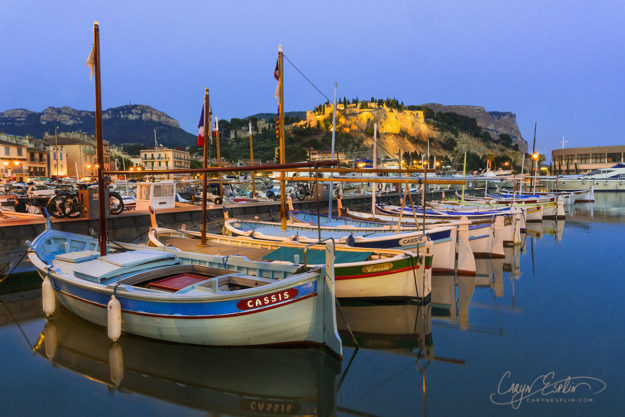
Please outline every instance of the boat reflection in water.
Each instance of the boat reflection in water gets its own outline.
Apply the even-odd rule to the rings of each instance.
[[[513,309],[515,302],[515,281],[521,277],[520,258],[522,249],[522,245],[504,246],[504,258],[476,258],[476,276],[435,275],[432,279],[432,313],[435,318],[464,330],[487,331],[501,332],[501,330],[487,329],[472,325],[469,319],[469,306],[484,309],[497,309],[506,307],[498,306],[496,300],[504,297],[504,271],[511,283]],[[493,304],[470,303],[474,293],[481,288],[490,290],[493,297]]]
[[[346,322],[347,322],[360,348],[383,350],[405,354],[415,354],[428,360],[434,358],[433,347],[431,317],[431,304],[424,305],[408,302],[386,303],[379,303],[341,300],[341,307],[345,320],[337,315],[338,328],[345,345],[353,344]]]
[[[95,326],[75,316],[62,307],[45,326],[33,349],[56,366],[60,366],[122,391],[142,394],[176,404],[217,414],[242,415],[313,415],[324,416],[336,414],[336,379],[341,370],[341,363],[322,349],[286,348],[215,348],[163,342],[125,334],[117,343],[111,343],[107,337],[105,328]]]

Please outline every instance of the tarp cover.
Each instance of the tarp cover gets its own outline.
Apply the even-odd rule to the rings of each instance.
[[[300,248],[282,247],[264,256],[263,259],[269,261],[286,261],[293,262],[295,253],[299,255],[299,262],[304,263],[304,250]],[[335,264],[344,263],[359,262],[366,261],[371,256],[372,252],[356,252],[335,250]],[[307,252],[307,264],[314,265],[325,264],[325,250],[308,249]]]

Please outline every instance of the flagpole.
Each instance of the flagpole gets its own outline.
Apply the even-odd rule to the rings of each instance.
[[[249,128],[250,150],[250,166],[254,166],[253,149],[253,142],[252,127],[252,123],[250,119],[249,124]],[[252,198],[255,198],[256,193],[255,190],[255,173],[253,172],[251,173],[252,187]]]
[[[107,253],[107,241],[105,195],[105,187],[103,175],[104,165],[103,135],[102,128],[101,90],[100,65],[99,23],[95,21],[93,26],[94,42],[95,80],[96,118],[96,134],[97,156],[98,166],[97,170],[98,182],[99,215],[100,230],[99,237],[100,255],[104,257]]]
[[[206,169],[208,161],[208,140],[207,131],[210,135],[209,116],[209,89],[205,88],[204,107],[204,112],[203,110],[204,119],[203,124],[204,124],[203,157],[203,168]],[[206,245],[206,237],[207,225],[206,221],[207,199],[207,177],[208,173],[204,171],[203,177],[202,200],[202,214],[201,237],[201,245]]]
[[[282,45],[279,45],[278,66],[279,64],[279,124],[280,160],[280,164],[285,164],[285,137],[284,114],[284,90],[283,85],[284,77]],[[281,229],[286,231],[286,190],[285,173],[281,172],[280,180],[281,188]]]
[[[220,149],[220,145],[218,125],[218,119],[216,115],[215,118],[215,131],[216,141],[217,163],[217,167],[221,167]],[[222,206],[224,205],[223,194],[223,189],[222,174],[223,173],[219,172],[219,192],[222,204]]]

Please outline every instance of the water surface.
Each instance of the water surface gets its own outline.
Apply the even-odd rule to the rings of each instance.
[[[623,414],[625,328],[623,324],[625,291],[625,193],[598,193],[596,204],[576,204],[565,221],[530,224],[523,245],[506,249],[506,260],[479,260],[477,277],[435,276],[432,305],[343,303],[343,309],[360,349],[356,349],[343,321],[339,323],[346,348],[342,363],[321,351],[308,349],[223,349],[177,345],[123,335],[118,346],[109,343],[104,329],[86,323],[63,309],[49,322],[42,317],[38,276],[23,272],[0,283],[0,368],[4,377],[0,383],[1,416],[133,415],[138,416],[262,415],[499,416],[619,416]],[[537,378],[552,372],[554,381],[568,377],[589,377],[590,391],[580,384],[573,393],[551,393],[526,387]],[[533,394],[522,400],[499,406],[513,398],[508,391],[513,383]]]

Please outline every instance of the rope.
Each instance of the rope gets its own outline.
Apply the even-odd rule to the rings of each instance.
[[[331,101],[329,97],[324,94],[304,73],[283,53],[283,57],[299,72],[301,76],[323,96],[329,102]]]
[[[19,259],[10,269],[0,280],[0,284],[1,283],[7,279],[12,273],[14,270],[21,262],[24,258],[27,253],[28,253],[28,249],[26,249],[22,254]]]
[[[352,331],[351,327],[344,314],[341,306],[338,300],[339,299],[335,299],[336,310],[345,324],[348,331],[357,350],[358,348],[359,350],[359,345]]]

